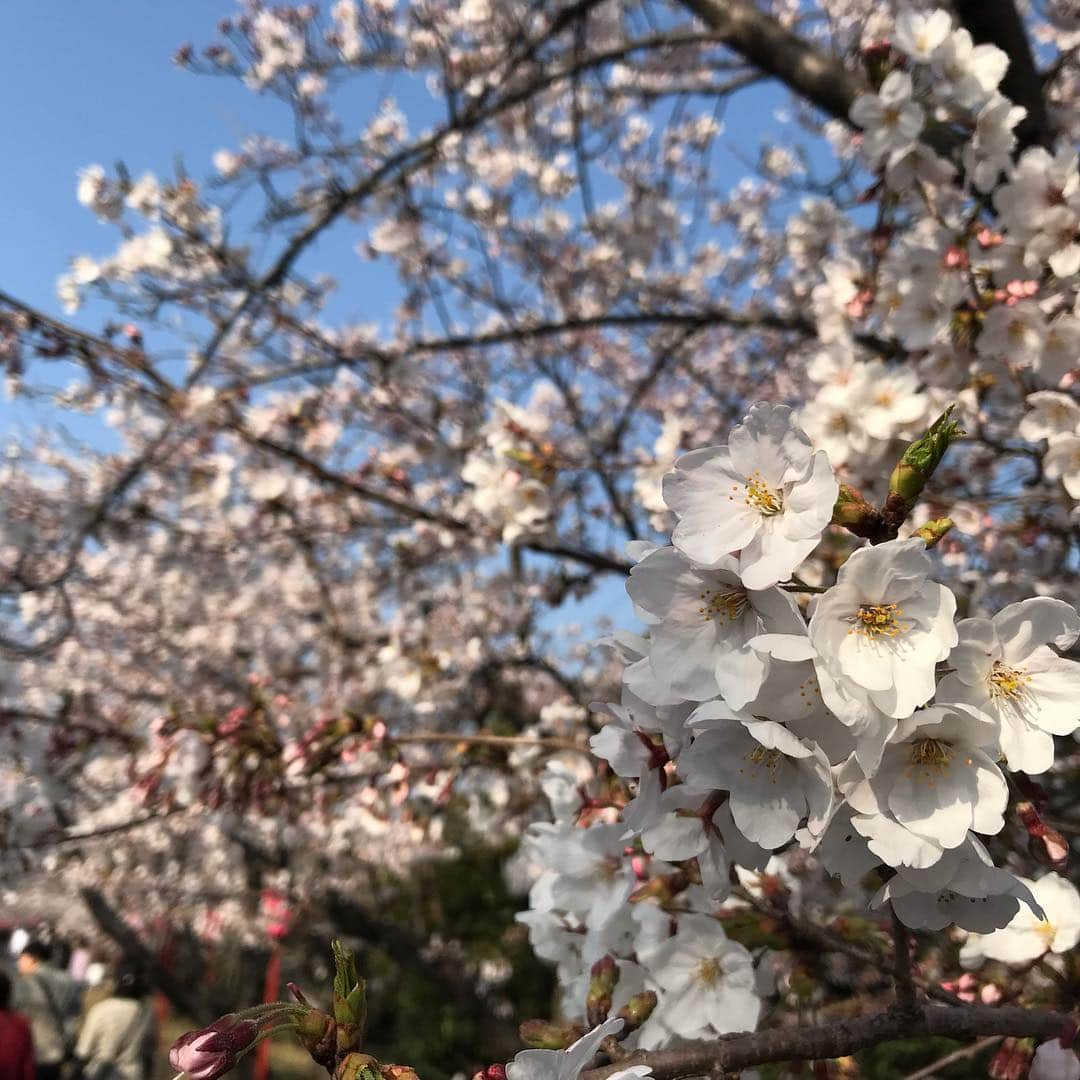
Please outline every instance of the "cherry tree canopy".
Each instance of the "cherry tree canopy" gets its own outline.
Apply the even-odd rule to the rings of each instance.
[[[116,233],[113,250],[76,254],[57,284],[63,312],[42,312],[0,292],[0,349],[11,393],[47,402],[54,425],[9,437],[0,471],[0,858],[13,875],[44,873],[148,924],[162,918],[257,938],[422,859],[443,857],[467,835],[524,840],[506,872],[531,895],[523,920],[536,954],[556,965],[567,1017],[586,1026],[541,1037],[507,1076],[689,1075],[780,1060],[836,1057],[905,1034],[1056,1036],[1076,990],[1080,897],[1061,871],[1077,821],[1079,695],[1076,500],[1080,498],[1080,169],[1080,15],[1068,1],[959,0],[939,9],[910,3],[579,0],[575,2],[340,0],[325,8],[244,2],[207,46],[181,46],[175,62],[279,101],[291,139],[254,132],[216,155],[210,177],[85,167],[77,199]],[[835,992],[806,950],[876,974],[895,961],[898,1007],[845,1030],[794,1026]],[[961,986],[958,965],[989,961],[1043,971]],[[356,272],[329,276],[319,259],[332,245],[348,251]],[[364,297],[373,274],[394,281],[392,311]],[[624,585],[638,623],[602,625]],[[923,934],[923,967],[910,973],[908,931]],[[761,113],[760,135],[745,134],[745,109]],[[1040,1059],[1067,1062],[1070,1037]],[[647,1056],[623,1062],[615,1039]]]

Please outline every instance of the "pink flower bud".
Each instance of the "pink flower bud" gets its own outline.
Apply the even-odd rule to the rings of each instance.
[[[190,1080],[215,1080],[235,1067],[241,1054],[253,1046],[259,1034],[259,1025],[253,1020],[242,1019],[233,1014],[227,1014],[205,1029],[184,1034],[170,1048],[169,1060],[172,1067],[186,1074]]]
[[[969,264],[967,253],[964,249],[956,245],[950,245],[946,252],[945,259],[945,266],[951,268],[961,268],[966,269]]]

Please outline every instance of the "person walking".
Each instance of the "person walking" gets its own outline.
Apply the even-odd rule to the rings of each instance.
[[[111,995],[93,1005],[86,1015],[75,1050],[75,1056],[81,1062],[84,1076],[89,1080],[149,1080],[157,1038],[156,1022],[153,1008],[147,997],[145,984],[136,972],[128,971],[120,974]]]
[[[54,968],[49,962],[51,951],[43,942],[30,941],[19,955],[17,965],[19,976],[14,988],[13,1006],[28,1018],[31,1028],[37,1068],[37,1080],[60,1080],[64,1064],[71,1056],[79,1011],[79,990],[66,973]]]
[[[0,969],[0,1080],[35,1080],[35,1067],[30,1024],[26,1018],[11,1010],[12,982],[8,975]]]

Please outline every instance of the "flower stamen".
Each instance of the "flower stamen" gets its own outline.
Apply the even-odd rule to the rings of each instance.
[[[910,624],[905,624],[900,619],[903,613],[902,609],[895,603],[886,604],[862,604],[854,615],[850,616],[848,621],[853,624],[848,633],[856,633],[874,640],[883,637],[895,637],[905,632],[910,628]]]
[[[1031,676],[1021,669],[1013,669],[999,661],[995,661],[988,678],[992,698],[999,699],[1003,698],[1009,701],[1014,701],[1023,695],[1027,685],[1031,680]]]
[[[733,622],[740,618],[749,607],[749,600],[745,591],[738,589],[732,589],[727,591],[715,590],[704,591],[699,595],[703,605],[699,607],[699,612],[707,621],[712,621],[718,618],[722,621]]]
[[[723,966],[720,958],[709,958],[701,960],[697,970],[698,978],[704,985],[713,986],[719,979],[723,973]]]
[[[760,471],[756,469],[747,479],[745,486],[746,496],[744,502],[755,510],[763,517],[770,517],[783,512],[783,493],[781,489],[769,487]]]
[[[744,760],[750,764],[752,776],[756,778],[758,767],[764,768],[768,773],[770,783],[774,785],[778,782],[778,775],[786,760],[785,755],[778,749],[758,745],[751,751],[744,756]],[[739,773],[744,773],[745,769],[740,769]]]
[[[926,738],[912,742],[910,756],[911,765],[907,771],[908,776],[921,773],[921,779],[931,787],[935,785],[937,780],[948,773],[955,752],[953,746],[934,738]]]

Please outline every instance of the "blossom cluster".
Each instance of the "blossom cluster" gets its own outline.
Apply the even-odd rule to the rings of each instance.
[[[1041,595],[1009,605],[992,617],[958,619],[955,595],[934,579],[934,559],[919,535],[854,549],[842,564],[834,582],[800,606],[798,570],[829,528],[838,489],[832,468],[786,406],[761,403],[731,432],[728,442],[678,457],[662,488],[676,522],[670,546],[636,545],[627,587],[646,632],[617,635],[613,643],[625,665],[621,700],[596,707],[607,723],[592,739],[593,750],[632,791],[631,800],[600,815],[566,798],[552,798],[564,817],[529,831],[530,854],[545,870],[533,888],[527,920],[537,954],[557,963],[569,1000],[581,995],[583,971],[605,953],[617,956],[628,996],[646,986],[659,991],[659,1005],[636,1037],[643,1047],[751,1028],[758,1014],[757,975],[750,952],[727,937],[715,914],[729,901],[734,870],[760,870],[778,853],[799,848],[852,888],[877,870],[876,907],[886,903],[911,928],[939,930],[949,925],[991,936],[1019,916],[1047,926],[1040,896],[1051,884],[1034,886],[993,862],[983,841],[1005,828],[1010,772],[1043,773],[1054,763],[1054,738],[1080,728],[1080,664],[1061,655],[1080,637],[1080,615],[1066,602]],[[652,883],[691,867],[676,896],[649,904]]]
[[[505,1073],[575,1075],[610,1032],[644,1048],[751,1026],[792,980],[740,923],[746,904],[824,915],[889,904],[910,927],[961,927],[965,964],[1059,963],[1075,936],[1075,893],[1033,870],[1023,843],[1059,868],[1069,845],[1051,828],[1070,781],[1053,757],[1075,730],[1078,543],[1080,218],[1077,21],[1067,2],[1020,6],[1041,74],[1041,94],[1014,103],[1014,60],[975,31],[972,8],[830,0],[827,19],[798,20],[758,4],[755,18],[796,35],[842,97],[830,118],[779,109],[749,175],[731,181],[724,107],[760,90],[756,61],[730,34],[701,33],[706,5],[674,5],[658,25],[641,5],[339,0],[323,6],[244,0],[205,50],[180,49],[182,66],[240,80],[287,120],[217,151],[207,180],[89,167],[77,178],[78,201],[116,232],[112,254],[76,257],[57,289],[66,309],[103,299],[119,316],[94,335],[0,298],[0,354],[11,389],[76,421],[7,438],[0,466],[0,741],[0,854],[72,888],[97,887],[141,926],[188,923],[201,938],[274,936],[287,920],[252,914],[250,864],[290,911],[317,909],[309,882],[363,896],[368,862],[407,875],[416,859],[451,855],[450,838],[528,839],[509,876],[533,895],[525,919],[538,953],[557,965],[568,1014],[579,1015],[595,963],[618,965],[609,1024],[568,1052],[537,1049]],[[900,451],[951,404],[970,437],[949,453],[914,506],[889,478]],[[645,629],[613,634],[603,654],[573,622],[604,607],[630,538],[629,596]],[[648,991],[658,1003],[634,1030],[614,1031],[614,1015]],[[340,281],[316,266],[331,237]],[[379,305],[351,277],[378,276]],[[536,823],[541,784],[556,820]]]

